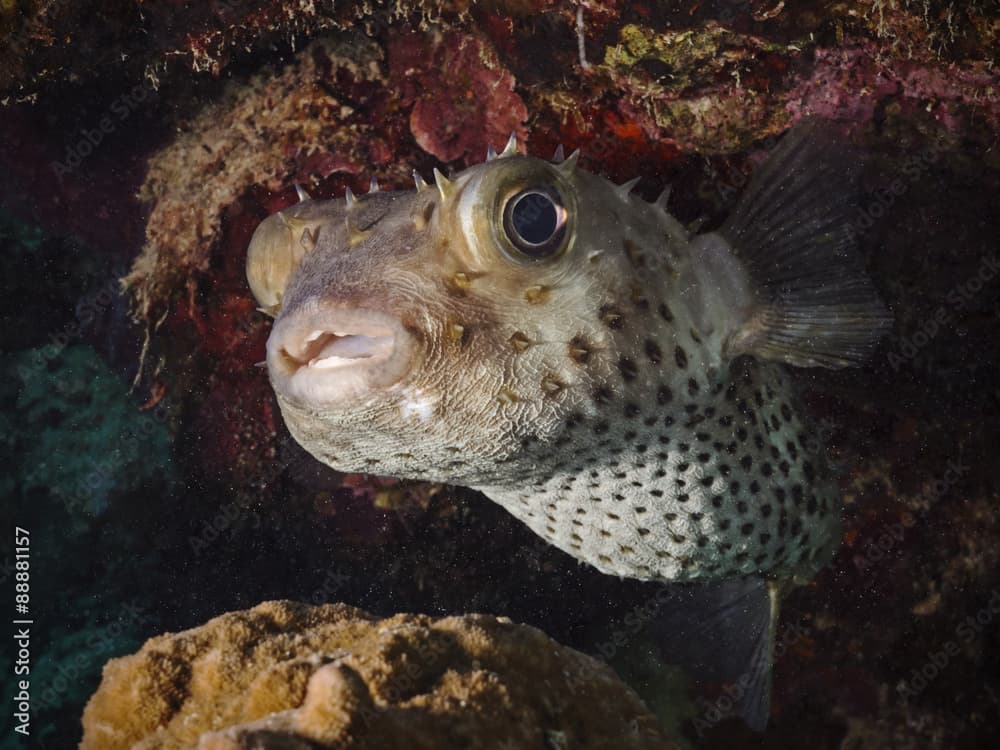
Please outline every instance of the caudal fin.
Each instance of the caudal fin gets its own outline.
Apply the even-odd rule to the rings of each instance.
[[[816,121],[806,121],[793,128],[755,174],[733,213],[716,234],[724,239],[746,273],[755,301],[723,346],[728,357],[746,353],[799,366],[821,366],[836,369],[863,361],[892,320],[865,272],[856,248],[854,185],[861,161],[851,148]]]
[[[663,661],[680,665],[696,682],[722,684],[722,690],[718,696],[695,722],[697,728],[710,726],[729,716],[741,719],[752,729],[760,732],[766,727],[770,713],[771,675],[777,612],[777,592],[763,578],[756,577],[715,583],[678,586],[671,593],[670,607],[662,610],[665,614],[652,628],[652,636],[659,646]]]

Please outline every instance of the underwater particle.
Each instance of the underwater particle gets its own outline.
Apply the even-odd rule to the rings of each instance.
[[[484,614],[438,618],[403,613],[383,620],[343,604],[312,605],[274,600],[247,610],[224,614],[195,629],[151,638],[137,653],[108,662],[101,685],[86,706],[81,750],[122,750],[140,744],[149,750],[191,746],[279,750],[307,740],[310,747],[385,749],[449,747],[449,738],[463,737],[469,746],[488,748],[525,748],[538,746],[536,738],[548,733],[564,737],[567,747],[587,749],[614,747],[626,750],[677,750],[639,699],[605,664],[555,642],[536,629]]]

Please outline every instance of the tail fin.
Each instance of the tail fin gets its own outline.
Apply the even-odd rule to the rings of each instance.
[[[695,723],[697,730],[702,725],[711,725],[731,716],[742,719],[752,730],[761,731],[766,727],[770,713],[771,675],[778,607],[778,591],[763,578],[755,577],[707,584],[677,586],[672,592],[669,613],[652,626],[652,637],[659,647],[663,661],[681,665],[697,683],[720,683],[724,686],[718,697]]]
[[[733,213],[717,233],[728,245],[747,276],[755,301],[722,346],[727,358],[746,353],[799,366],[845,367],[863,361],[892,320],[864,271],[856,249],[856,232],[852,225],[856,176],[861,161],[848,145],[815,121],[804,121],[790,131],[753,178]]]

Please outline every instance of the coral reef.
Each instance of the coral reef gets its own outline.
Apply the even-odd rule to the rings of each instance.
[[[580,748],[675,748],[633,692],[600,662],[556,643],[535,629],[485,615],[440,618],[403,614],[382,620],[346,605],[311,606],[277,600],[217,617],[197,629],[155,637],[136,654],[111,661],[105,668],[103,683],[86,707],[81,750],[200,748],[364,748],[429,750],[446,747],[491,748],[567,747]]]

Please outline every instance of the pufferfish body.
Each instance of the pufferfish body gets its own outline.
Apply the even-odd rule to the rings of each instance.
[[[247,275],[258,301],[277,316],[267,347],[267,367],[285,422],[303,448],[335,469],[459,484],[480,490],[558,548],[610,575],[673,582],[766,582],[764,651],[773,633],[776,595],[787,583],[808,581],[832,556],[841,536],[840,502],[819,442],[798,406],[784,366],[838,368],[863,361],[889,319],[855,256],[843,180],[850,163],[837,143],[810,124],[794,129],[758,171],[731,217],[715,232],[692,236],[666,209],[666,195],[652,204],[577,166],[575,155],[556,163],[520,155],[513,141],[501,155],[455,175],[407,192],[373,192],[343,201],[304,201],[263,221],[250,244]]]

